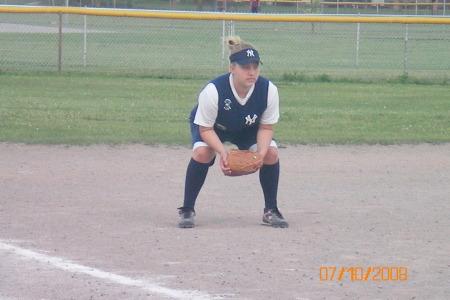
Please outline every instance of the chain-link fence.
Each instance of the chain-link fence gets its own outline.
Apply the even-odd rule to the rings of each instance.
[[[329,1],[321,0],[260,0],[259,11],[264,13],[317,14],[365,14],[410,15],[439,15],[443,16],[450,15],[450,0],[353,0],[349,1],[333,0]],[[194,11],[216,11],[239,12],[250,12],[249,0],[34,0],[0,0],[0,4],[11,5],[33,5],[56,6],[87,7],[117,8],[136,9],[169,10]]]
[[[141,76],[180,77],[210,77],[227,70],[228,51],[224,48],[223,37],[234,34],[252,43],[260,50],[263,62],[262,74],[271,78],[325,76],[340,78],[376,79],[397,77],[406,74],[435,81],[447,81],[450,76],[450,24],[354,23],[250,21],[172,19],[100,16],[94,15],[46,13],[2,13],[0,5],[0,71],[37,71],[118,74],[131,74]]]

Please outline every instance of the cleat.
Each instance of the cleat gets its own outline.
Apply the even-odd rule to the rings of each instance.
[[[285,220],[278,208],[273,208],[275,209],[271,209],[267,210],[265,209],[262,221],[263,223],[261,224],[271,226],[277,228],[288,228],[289,226],[288,222]]]
[[[180,207],[179,210],[179,222],[178,224],[179,228],[191,228],[195,227],[194,217],[195,215],[195,210],[191,208]]]

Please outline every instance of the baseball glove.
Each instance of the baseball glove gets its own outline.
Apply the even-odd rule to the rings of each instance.
[[[255,172],[262,167],[263,163],[262,158],[260,154],[256,152],[252,152],[248,150],[242,150],[232,149],[228,154],[227,158],[227,162],[228,166],[231,170],[230,176],[238,176],[251,174]]]

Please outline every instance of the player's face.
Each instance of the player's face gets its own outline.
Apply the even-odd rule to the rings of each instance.
[[[259,62],[251,62],[242,66],[236,63],[230,65],[230,71],[233,75],[233,81],[235,88],[239,88],[247,90],[251,88],[258,79],[260,73]]]

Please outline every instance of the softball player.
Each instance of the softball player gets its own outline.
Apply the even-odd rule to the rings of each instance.
[[[277,194],[280,168],[277,145],[273,138],[273,127],[279,118],[279,97],[277,87],[270,81],[260,76],[260,55],[253,45],[241,41],[239,37],[229,37],[227,43],[230,53],[229,73],[213,79],[199,94],[197,106],[192,110],[190,118],[193,153],[186,172],[184,200],[183,206],[179,208],[179,228],[191,228],[195,226],[194,220],[195,212],[194,208],[197,197],[204,183],[210,166],[214,164],[216,153],[220,156],[220,166],[223,173],[228,176],[231,172],[227,165],[227,151],[223,143],[230,142],[236,145],[239,149],[259,152],[263,158],[264,165],[260,168],[259,177],[264,196],[265,204],[263,215],[263,224],[283,228],[288,227],[288,222],[284,219],[277,206]]]

